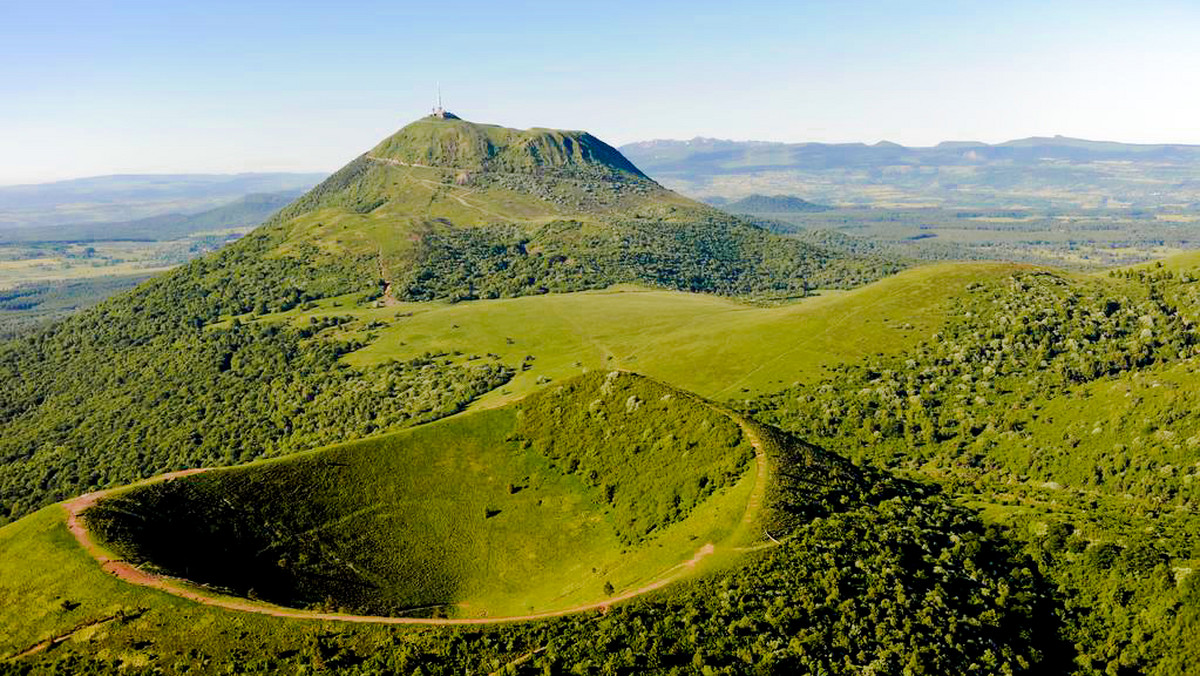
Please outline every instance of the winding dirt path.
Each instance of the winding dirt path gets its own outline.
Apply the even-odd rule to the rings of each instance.
[[[63,504],[67,514],[66,525],[79,543],[100,565],[102,570],[126,582],[158,590],[208,606],[282,618],[401,625],[484,625],[545,619],[594,610],[606,611],[612,605],[630,600],[665,587],[690,573],[697,565],[718,549],[711,541],[698,549],[692,558],[668,569],[654,581],[603,600],[558,610],[522,615],[476,618],[434,619],[345,614],[302,610],[218,594],[193,585],[184,580],[144,571],[126,561],[114,558],[98,544],[84,525],[81,514],[99,500],[130,487],[172,481],[178,478],[206,472],[216,468],[199,468],[168,473],[126,486],[85,494]],[[754,448],[756,464],[755,482],[742,519],[731,540],[742,538],[761,508],[769,471],[761,440],[756,431],[737,414],[705,401],[710,406],[738,424]],[[746,548],[730,547],[730,551],[745,551]]]

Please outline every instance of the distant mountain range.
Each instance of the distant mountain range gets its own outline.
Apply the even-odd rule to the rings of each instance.
[[[290,173],[243,173],[239,174],[159,174],[102,176],[31,185],[0,186],[0,229],[60,225],[128,221],[171,213],[193,214],[227,204],[251,194],[306,190],[324,178],[326,174]]]
[[[1176,144],[1147,145],[1092,141],[1057,136],[1027,138],[996,144],[973,142],[944,142],[932,147],[907,147],[885,141],[874,144],[783,143],[696,138],[689,141],[659,140],[628,144],[620,150],[648,174],[665,185],[695,197],[736,199],[755,193],[789,193],[811,201],[838,204],[904,206],[1082,207],[1087,208],[1200,204],[1200,146]]]
[[[18,228],[0,230],[0,244],[59,242],[132,241],[169,241],[197,233],[258,225],[301,194],[302,190],[289,190],[280,192],[248,194],[224,205],[196,213],[168,213],[129,221]]]

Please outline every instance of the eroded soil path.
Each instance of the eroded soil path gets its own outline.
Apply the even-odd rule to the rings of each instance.
[[[140,610],[132,614],[122,612],[91,620],[81,623],[68,631],[45,639],[9,657],[6,661],[13,662],[49,649],[70,639],[81,632],[94,627],[118,620],[134,619],[144,612]]]
[[[112,557],[91,535],[81,517],[82,513],[101,499],[130,487],[170,481],[183,477],[205,472],[216,468],[198,468],[168,473],[127,486],[85,494],[63,504],[67,514],[67,527],[79,543],[100,565],[103,570],[126,582],[158,590],[208,606],[234,611],[261,614],[280,618],[402,625],[481,625],[538,620],[597,610],[605,611],[611,606],[659,590],[687,575],[701,562],[717,550],[716,544],[710,542],[699,548],[691,559],[666,570],[651,582],[599,601],[556,610],[523,615],[471,618],[413,618],[333,613],[296,609],[221,594],[193,585],[185,580],[143,571],[126,561]],[[734,413],[714,405],[714,409],[731,418],[743,430],[755,451],[755,482],[741,522],[730,540],[743,538],[761,508],[769,475],[768,463],[760,437],[751,425]],[[745,548],[729,547],[733,551],[745,551]]]

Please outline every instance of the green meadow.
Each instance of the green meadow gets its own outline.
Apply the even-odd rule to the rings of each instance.
[[[521,369],[509,384],[478,399],[476,408],[499,406],[518,399],[551,382],[596,369],[624,369],[639,372],[715,400],[740,399],[819,378],[826,368],[868,355],[900,353],[928,337],[945,321],[945,304],[963,292],[969,284],[1010,274],[1017,265],[982,263],[944,263],[913,268],[858,289],[822,291],[812,297],[774,306],[753,305],[719,296],[650,289],[624,285],[604,290],[458,303],[403,303],[379,307],[363,307],[352,297],[325,299],[307,309],[264,315],[254,320],[266,322],[289,321],[300,327],[325,316],[348,316],[358,320],[344,326],[345,336],[368,344],[343,358],[351,366],[362,367],[419,356],[427,352],[453,354],[461,363],[495,353],[507,364]]]

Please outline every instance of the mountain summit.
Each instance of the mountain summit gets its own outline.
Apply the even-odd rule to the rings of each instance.
[[[519,130],[493,125],[472,123],[447,113],[426,117],[411,123],[383,141],[367,154],[368,159],[394,162],[402,166],[453,168],[474,171],[521,173],[559,172],[563,174],[604,175],[617,179],[624,174],[645,179],[645,175],[615,149],[587,132],[538,128]]]
[[[212,271],[212,280],[233,303],[234,315],[254,307],[286,308],[304,300],[349,293],[366,293],[399,300],[463,300],[598,288],[625,282],[712,293],[791,295],[815,286],[852,286],[890,271],[896,265],[875,259],[855,259],[811,245],[773,235],[751,222],[681,196],[651,180],[617,150],[587,132],[535,128],[522,130],[472,122],[436,113],[406,125],[286,207],[255,232],[223,253],[224,261],[200,261],[195,267]],[[276,287],[257,288],[252,297],[232,300],[245,275],[216,281],[241,266],[264,270],[253,277],[277,279]]]

